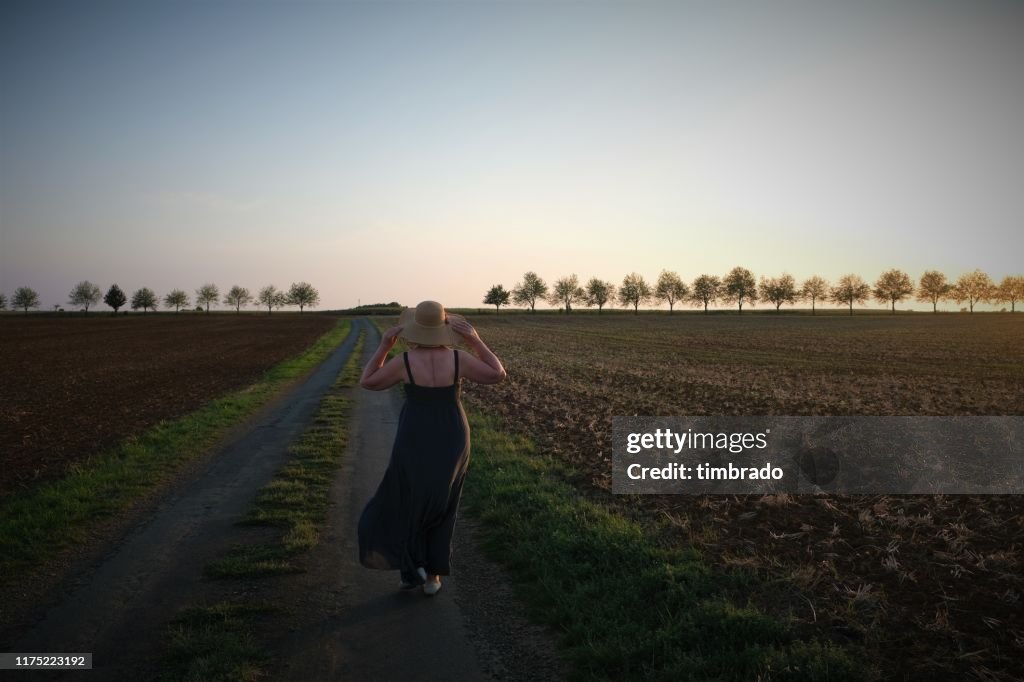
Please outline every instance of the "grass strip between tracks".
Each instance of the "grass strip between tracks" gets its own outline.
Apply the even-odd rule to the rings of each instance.
[[[365,338],[364,334],[357,342],[344,368],[321,402],[313,422],[289,448],[290,460],[260,492],[250,512],[240,523],[244,525],[268,525],[282,529],[275,544],[235,545],[224,557],[205,566],[206,577],[218,579],[251,580],[303,570],[295,559],[315,548],[319,542],[319,531],[326,519],[331,485],[348,442],[353,387],[357,385],[361,369],[360,357]],[[161,666],[163,680],[240,680],[263,679],[270,653],[258,643],[257,627],[273,619],[284,607],[276,603],[226,600],[203,606],[192,606],[183,610],[168,626],[166,647]]]
[[[282,528],[282,534],[275,544],[237,545],[226,556],[208,565],[205,570],[209,578],[250,578],[299,571],[290,559],[315,547],[319,541],[319,527],[325,519],[331,485],[349,438],[349,418],[353,401],[349,390],[357,384],[361,370],[360,359],[365,336],[361,336],[338,378],[321,402],[312,424],[288,450],[291,459],[260,492],[252,508],[241,523],[247,525],[264,525]]]
[[[264,405],[287,384],[307,373],[324,360],[346,337],[351,327],[350,320],[340,320],[336,326],[322,336],[304,352],[271,368],[256,383],[212,401],[204,407],[176,420],[162,422],[140,435],[73,467],[67,476],[29,491],[16,493],[0,500],[0,581],[7,582],[38,568],[59,552],[88,540],[93,529],[105,520],[118,515],[171,478],[182,466],[210,448],[234,426]]]

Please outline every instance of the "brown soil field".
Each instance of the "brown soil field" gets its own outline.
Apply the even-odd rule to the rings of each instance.
[[[500,415],[507,427],[530,436],[580,471],[576,486],[625,512],[670,520],[674,533],[666,541],[699,547],[707,561],[724,569],[753,571],[773,586],[762,607],[828,639],[862,645],[876,658],[885,679],[958,679],[1005,680],[1024,678],[1024,500],[1019,496],[612,496],[611,491],[611,417],[622,415],[1024,415],[1024,314],[806,316],[761,314],[740,316],[688,314],[672,315],[529,315],[469,316],[485,340],[506,364],[509,380],[495,387],[466,386],[466,399],[477,408]]]
[[[63,474],[70,466],[159,422],[185,414],[212,399],[254,381],[271,366],[302,351],[335,324],[336,317],[306,314],[248,315],[214,314],[113,316],[96,314],[83,317],[0,315],[0,421],[0,491],[10,490]]]

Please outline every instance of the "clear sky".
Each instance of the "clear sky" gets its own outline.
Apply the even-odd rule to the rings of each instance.
[[[0,292],[31,285],[50,309],[82,278],[106,286],[195,289],[205,281],[251,288],[307,279],[320,289],[324,307],[433,298],[453,306],[476,306],[494,282],[511,288],[527,269],[549,280],[572,273],[617,281],[634,269],[652,280],[665,267],[687,278],[743,265],[759,275],[859,274],[872,282],[883,269],[900,266],[916,279],[928,267],[953,277],[979,266],[997,279],[1024,271],[1024,2],[772,2],[49,2],[34,0],[0,5]]]

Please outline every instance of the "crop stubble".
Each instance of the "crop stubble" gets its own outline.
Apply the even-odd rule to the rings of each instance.
[[[507,425],[532,437],[582,472],[576,485],[607,502],[672,522],[671,540],[698,545],[708,561],[726,568],[739,567],[782,582],[758,597],[771,612],[792,614],[793,625],[839,641],[859,642],[876,652],[887,677],[1019,679],[1024,650],[1024,507],[1020,496],[633,496],[615,499],[611,494],[611,416],[619,415],[1024,415],[1024,315],[944,315],[825,317],[750,315],[745,317],[691,314],[670,316],[482,316],[471,320],[509,369],[508,381],[496,387],[465,387],[468,401],[503,417]]]

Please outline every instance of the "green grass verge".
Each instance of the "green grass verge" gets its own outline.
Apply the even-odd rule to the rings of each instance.
[[[247,681],[265,679],[261,668],[270,657],[258,644],[253,632],[254,619],[276,614],[276,607],[266,604],[220,602],[210,606],[187,608],[168,627],[169,641],[164,670],[160,680],[183,682]]]
[[[749,574],[717,571],[706,565],[696,551],[667,548],[658,539],[657,521],[647,528],[587,499],[564,481],[571,472],[561,462],[539,452],[532,441],[499,430],[498,422],[485,416],[472,416],[473,456],[463,497],[467,512],[481,520],[485,553],[509,567],[519,595],[529,608],[531,617],[564,633],[563,642],[576,679],[715,680],[794,679],[819,680],[863,680],[872,676],[857,653],[824,642],[799,640],[785,624],[754,607],[749,595],[766,587]]]
[[[205,576],[216,579],[252,580],[302,571],[295,558],[314,549],[319,543],[319,529],[325,520],[331,484],[348,442],[349,432],[348,424],[352,405],[351,389],[357,384],[361,369],[360,359],[365,336],[360,336],[345,366],[321,402],[313,422],[289,449],[291,459],[260,492],[242,525],[268,525],[282,529],[277,542],[272,544],[234,545],[224,557],[204,567]],[[270,660],[265,647],[258,646],[255,631],[258,619],[269,611],[281,611],[280,607],[270,602],[262,604],[257,610],[247,609],[246,603],[227,601],[210,608],[190,607],[167,627],[168,641],[162,663],[166,680],[249,680],[266,679],[266,665]]]
[[[38,567],[62,550],[87,540],[97,524],[124,511],[174,475],[183,465],[211,447],[232,427],[268,402],[285,384],[303,375],[320,363],[348,334],[352,323],[341,319],[335,327],[323,335],[306,351],[273,367],[255,384],[215,400],[191,414],[173,421],[162,422],[139,436],[112,449],[91,458],[88,463],[75,467],[66,477],[22,493],[16,493],[0,500],[0,581],[5,583]]]
[[[207,565],[204,569],[205,576],[212,578],[247,578],[262,577],[299,572],[299,568],[290,559],[296,553],[281,544],[260,544],[258,545],[238,545],[231,548],[226,556]]]

